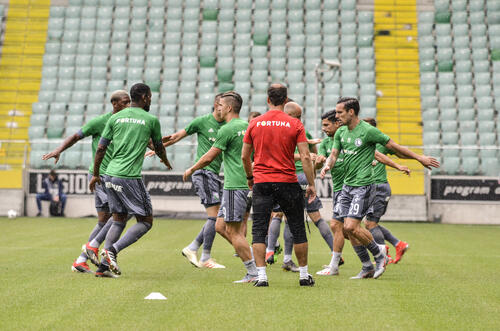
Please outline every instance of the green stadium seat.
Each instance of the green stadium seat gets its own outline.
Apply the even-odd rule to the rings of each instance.
[[[437,52],[437,60],[439,61],[438,63],[442,61],[451,61],[453,57],[453,49],[450,47],[438,47]]]
[[[425,120],[424,122],[423,120],[423,125],[424,135],[430,132],[439,132],[440,128],[440,122],[436,120]]]
[[[458,126],[456,121],[454,120],[443,120],[441,123],[441,128],[443,132],[454,132],[456,131]]]
[[[436,12],[435,15],[435,22],[438,23],[450,23],[451,15],[449,12]],[[459,23],[458,21],[457,23]]]
[[[428,109],[423,109],[422,116],[422,120],[423,118],[424,122],[429,121],[433,121],[438,120],[439,114],[439,113],[438,109],[434,108],[426,108]]]
[[[483,173],[487,176],[498,177],[500,173],[500,166],[497,158],[495,157],[489,157],[487,158],[482,158],[481,163],[481,168]]]
[[[465,120],[459,122],[460,126],[460,132],[475,132],[476,128],[476,122],[472,120]]]
[[[457,72],[456,77],[456,82],[458,86],[463,85],[461,86],[466,86],[470,89],[471,88],[472,78],[472,74],[469,72]]]
[[[460,158],[456,157],[443,157],[442,167],[444,172],[447,174],[452,175],[457,174],[459,171],[460,162]]]
[[[424,84],[422,83],[420,86],[421,95],[424,96],[432,96],[436,95],[436,85],[434,84]],[[422,80],[422,82],[426,82],[423,80]]]
[[[454,108],[456,103],[455,101],[455,97],[448,96],[444,96],[439,98],[439,106],[442,108]]]
[[[453,34],[455,38],[458,37],[467,36],[468,38],[469,33],[469,29],[468,24],[454,24],[453,27]]]
[[[421,61],[424,60],[424,61],[429,60],[434,60],[435,56],[435,52],[434,48],[422,48],[419,53],[419,57]]]
[[[85,104],[83,103],[73,102],[69,104],[68,103],[68,108],[67,115],[80,115],[84,113],[85,109]]]
[[[420,81],[422,82],[426,82],[426,84],[435,84],[436,82],[436,73],[434,72],[421,72],[420,75]]]
[[[457,116],[457,110],[454,108],[442,108],[440,112],[440,118],[442,121],[451,120],[456,120]]]
[[[439,145],[440,140],[440,136],[439,132],[428,132],[430,133],[425,133],[423,136],[423,142],[425,146]]]
[[[457,104],[459,109],[473,109],[474,105],[474,100],[472,97],[464,96],[458,96],[458,102]]]
[[[448,97],[453,96],[453,100],[454,99],[455,93],[455,85],[441,84],[443,85],[439,85],[439,96],[442,97]],[[446,107],[448,107],[447,105]]]
[[[475,117],[475,112],[473,108],[468,108],[464,109],[459,109],[458,112],[458,118],[460,121],[469,120],[473,120]]]
[[[490,69],[490,65],[489,61],[485,60],[483,61],[474,61],[473,71],[476,73],[480,73],[484,72],[485,73],[489,73]]]
[[[483,11],[484,9],[484,1],[482,0],[470,0],[469,3],[469,10],[472,12]]]
[[[480,119],[478,115],[478,131],[481,132],[494,132],[494,128],[495,126],[493,121],[489,119],[485,120]]]
[[[200,81],[213,81],[215,77],[215,68],[200,68],[200,72],[199,77]],[[164,73],[164,78],[165,76],[165,71]]]
[[[422,12],[418,12],[418,22],[419,24],[424,23],[434,23],[434,12],[426,11],[420,11]]]
[[[461,61],[456,61],[455,66],[456,73],[457,72],[471,72],[472,66],[472,62],[469,60],[459,60]]]
[[[468,19],[468,13],[464,11],[460,12],[461,11],[454,11],[452,14],[451,18],[451,22],[454,24],[462,24],[467,23]]]
[[[436,108],[437,108],[438,103],[437,101],[437,97],[433,96],[422,96],[421,106],[423,109]]]

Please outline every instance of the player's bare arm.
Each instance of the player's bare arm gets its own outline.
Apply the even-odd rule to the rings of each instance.
[[[417,154],[405,147],[398,144],[391,139],[390,139],[385,147],[394,151],[409,158],[414,159],[421,163],[425,167],[429,169],[433,168],[439,168],[440,164],[435,158],[429,156]]]
[[[327,172],[335,165],[339,152],[337,149],[332,149],[332,151],[329,157],[326,159],[325,164],[325,165],[321,170],[320,174],[321,178],[324,178]]]
[[[77,132],[64,140],[62,144],[51,152],[43,155],[41,160],[47,160],[51,158],[55,159],[55,163],[56,165],[58,161],[62,152],[69,148],[84,137],[80,136]]]
[[[241,156],[244,168],[247,178],[247,182],[250,189],[251,190],[253,186],[254,182],[253,175],[253,169],[252,165],[251,154],[253,150],[253,145],[247,143],[243,143],[242,152],[242,156]]]
[[[312,159],[309,151],[309,147],[307,142],[301,142],[296,144],[299,151],[300,157],[302,164],[304,173],[306,176],[308,182],[308,186],[306,190],[306,196],[310,199],[308,199],[310,204],[316,198],[316,194],[314,178],[315,173],[314,171]]]
[[[377,151],[375,151],[375,160],[376,160],[381,163],[391,167],[400,171],[408,175],[410,175],[410,170],[407,166],[401,165],[393,161],[391,158],[384,154]]]
[[[317,155],[316,153],[310,152],[310,156],[313,163],[316,161]],[[301,161],[301,158],[299,153],[295,153],[294,156],[294,161]]]
[[[162,142],[164,147],[167,147],[172,145],[176,143],[187,136],[187,132],[183,129],[171,135],[165,136],[162,137]],[[156,154],[153,149],[154,148],[149,148],[152,150],[145,152],[145,157],[150,157]]]
[[[94,192],[96,183],[97,184],[101,184],[100,176],[99,171],[100,173],[100,167],[105,155],[108,146],[109,142],[108,143],[108,144],[103,144],[99,143],[94,159],[94,163],[93,176],[90,181],[89,186],[91,192]],[[103,138],[101,138],[101,141],[103,141]]]
[[[158,141],[153,143],[154,147],[154,150],[156,154],[161,160],[170,171],[172,168],[172,167],[167,157],[165,148],[162,143],[161,141]]]
[[[214,147],[210,147],[212,148],[200,158],[196,164],[195,164],[184,172],[183,176],[183,180],[184,182],[188,180],[191,175],[197,170],[201,169],[209,165],[222,151],[221,149]]]

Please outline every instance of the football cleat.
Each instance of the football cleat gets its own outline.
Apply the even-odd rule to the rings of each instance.
[[[402,257],[409,248],[409,244],[403,241],[400,241],[396,246],[396,258],[395,258],[393,263],[397,264],[401,259]]]
[[[283,250],[280,244],[278,243],[280,242],[278,242],[274,249],[274,254],[277,255],[281,254]]]
[[[72,264],[71,269],[73,272],[84,273],[93,273],[86,262],[78,263],[76,263],[76,261]]]
[[[99,248],[91,247],[88,242],[82,246],[82,252],[86,254],[88,258],[94,265],[98,266],[100,265],[98,249]]]
[[[304,279],[300,279],[299,282],[300,286],[310,286],[310,287],[314,286],[315,282],[313,278],[309,273],[308,276],[308,277]]]
[[[291,260],[287,262],[284,262],[281,267],[284,271],[299,272],[299,269],[297,265]]]
[[[268,287],[269,285],[268,281],[266,280],[259,280],[254,283],[254,287]]]
[[[117,278],[120,276],[116,275],[110,271],[108,266],[101,264],[96,271],[95,274],[96,277],[107,278]]]
[[[196,251],[193,251],[191,250],[187,247],[185,247],[182,251],[182,255],[187,258],[187,259],[190,263],[196,267],[199,267],[199,263],[197,257]]]
[[[374,280],[380,277],[385,271],[388,260],[386,253],[386,247],[384,246],[380,246],[381,254],[376,258],[375,259],[376,264],[375,265],[375,272],[373,276]]]
[[[203,262],[200,261],[198,266],[201,268],[216,269],[221,269],[226,268],[225,266],[218,263],[212,258],[209,259]]]
[[[100,254],[109,264],[109,268],[114,274],[119,275],[121,274],[121,271],[117,263],[117,260],[116,255],[113,251],[105,249],[103,249]]]
[[[343,265],[345,262],[343,258],[344,257],[341,257],[339,263],[338,267],[339,265],[339,267]]]
[[[272,252],[267,252],[265,256],[266,263],[270,265],[273,264],[274,264],[275,260],[275,255],[274,251],[270,251]]]
[[[367,269],[363,268],[359,273],[359,274],[350,278],[351,279],[360,279],[373,278],[375,271],[373,268]]]
[[[330,266],[326,266],[325,268],[321,270],[316,273],[317,275],[332,276],[339,275],[339,271],[338,268],[331,268]]]
[[[243,279],[232,282],[235,283],[251,283],[257,281],[258,277],[257,275],[251,275],[247,273],[243,278]]]

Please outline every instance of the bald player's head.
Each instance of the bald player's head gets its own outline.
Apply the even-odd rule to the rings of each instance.
[[[113,112],[115,113],[120,111],[121,110],[130,106],[130,97],[127,91],[123,90],[115,90],[111,95],[110,101],[113,106]]]
[[[285,105],[284,110],[284,112],[290,116],[295,118],[300,119],[302,115],[302,107],[298,104],[295,102],[289,102]]]

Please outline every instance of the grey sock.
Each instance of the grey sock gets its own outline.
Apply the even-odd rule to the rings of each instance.
[[[189,249],[193,251],[197,251],[203,242],[203,236],[205,224],[200,231],[197,236],[191,243],[188,247]]]
[[[290,230],[287,222],[285,223],[284,234],[284,255],[292,255],[293,247],[293,236]]]
[[[267,249],[271,251],[274,251],[277,240],[280,234],[281,218],[274,217],[271,221],[268,232],[268,236]]]
[[[93,239],[93,243],[98,244],[97,247],[104,241],[109,230],[113,222],[113,218],[110,218],[107,223],[103,226],[99,232]]]
[[[378,245],[375,241],[371,241],[366,247],[372,254],[376,259],[381,253],[380,249]]]
[[[384,235],[380,228],[380,226],[377,226],[369,230],[371,233],[376,243],[381,245],[385,245]]]
[[[106,235],[104,248],[107,250],[111,249],[111,248],[115,242],[117,242],[121,235],[126,225],[126,222],[124,222],[112,221],[112,223]]]
[[[329,247],[331,252],[332,250],[333,252],[333,236],[331,231],[327,223],[321,218],[315,224],[320,232],[325,241]]]
[[[257,271],[256,265],[254,259],[250,260],[243,262],[247,270],[248,274],[253,275],[251,276],[256,276],[258,272]]]
[[[105,225],[107,223],[103,222],[98,222],[95,226],[90,235],[88,241],[89,242],[97,236],[100,231]]]
[[[113,246],[117,253],[134,243],[139,239],[151,229],[152,225],[151,223],[143,222],[138,222],[131,227],[130,227],[120,240],[117,241]]]
[[[380,230],[383,234],[384,239],[390,242],[394,247],[401,241],[394,236],[392,234],[388,229],[384,227],[379,225]]]
[[[206,251],[210,252],[215,238],[216,232],[215,228],[216,218],[212,217],[209,217],[206,222],[203,229],[203,250]]]
[[[355,251],[363,265],[363,268],[369,268],[371,265],[371,269],[372,267],[370,257],[366,248],[367,247],[361,246],[353,246],[354,251]]]

